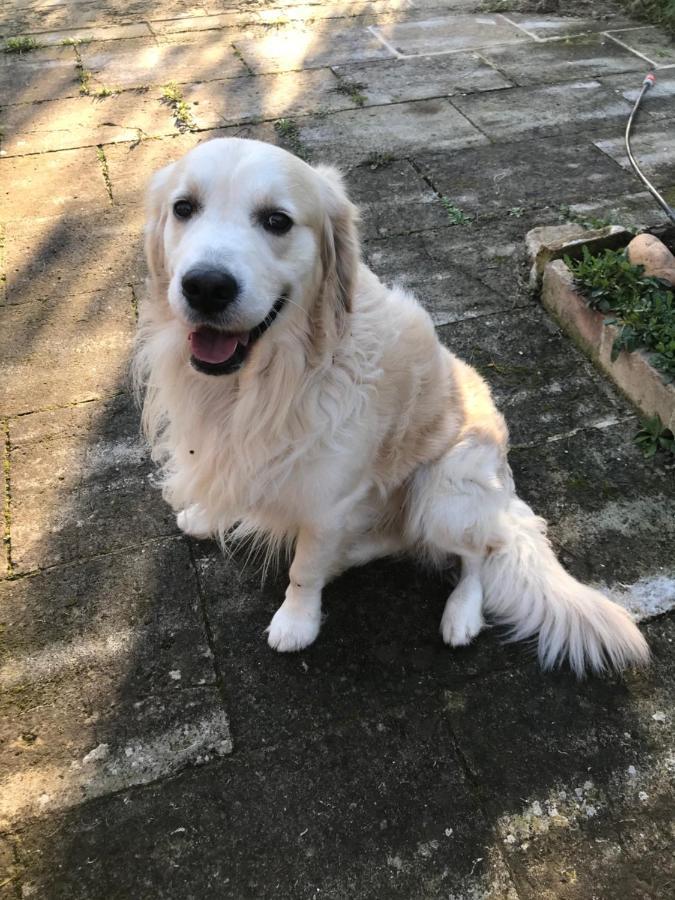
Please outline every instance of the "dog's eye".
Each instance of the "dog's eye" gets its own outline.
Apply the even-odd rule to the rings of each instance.
[[[264,213],[262,217],[262,222],[264,229],[276,235],[283,235],[289,231],[293,224],[292,219],[284,213],[276,211],[274,212]]]
[[[173,206],[173,210],[174,214],[177,218],[185,220],[190,218],[193,214],[195,210],[193,203],[187,200],[182,199],[176,201]]]

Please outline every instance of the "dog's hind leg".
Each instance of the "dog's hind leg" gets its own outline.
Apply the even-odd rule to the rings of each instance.
[[[418,470],[411,484],[409,495],[407,529],[410,538],[433,558],[442,560],[451,554],[461,557],[461,578],[446,603],[439,630],[444,641],[451,646],[462,646],[470,643],[483,627],[484,590],[482,573],[486,558],[503,543],[503,517],[511,487],[510,474],[502,463],[503,458],[498,447],[474,443],[459,446],[435,463]]]
[[[480,575],[482,564],[482,558],[475,556],[463,556],[461,563],[461,576],[457,585],[450,595],[446,603],[441,622],[440,631],[445,643],[454,646],[468,645],[484,626],[483,611],[483,591]]]

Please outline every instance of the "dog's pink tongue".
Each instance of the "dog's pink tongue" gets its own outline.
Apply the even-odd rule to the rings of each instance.
[[[200,361],[208,363],[221,363],[227,361],[234,353],[239,342],[238,336],[224,333],[207,327],[191,332],[188,338],[193,356]]]

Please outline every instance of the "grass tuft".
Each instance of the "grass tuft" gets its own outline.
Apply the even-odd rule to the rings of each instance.
[[[5,44],[4,51],[5,53],[16,54],[20,54],[32,51],[41,48],[43,45],[33,38],[25,36],[9,37]]]

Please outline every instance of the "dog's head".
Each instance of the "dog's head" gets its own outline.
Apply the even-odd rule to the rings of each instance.
[[[339,174],[329,167],[312,167],[278,147],[260,142],[233,138],[207,141],[155,175],[149,188],[146,252],[155,302],[167,303],[172,316],[183,325],[193,368],[210,375],[232,373],[241,367],[263,335],[283,327],[283,320],[302,316],[316,328],[339,334],[350,310],[358,260],[356,210],[346,197]]]

